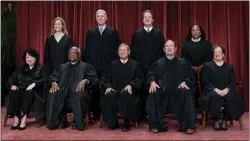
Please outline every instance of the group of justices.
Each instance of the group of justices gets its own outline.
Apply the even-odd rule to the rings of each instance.
[[[168,127],[163,120],[164,113],[173,112],[180,126],[178,131],[190,134],[195,133],[196,115],[196,104],[198,103],[200,107],[210,113],[214,120],[214,130],[227,130],[226,122],[230,119],[238,119],[244,113],[243,100],[236,94],[235,75],[232,65],[223,61],[225,50],[222,46],[216,46],[212,51],[212,45],[205,39],[205,35],[200,25],[191,25],[188,35],[181,48],[181,58],[176,56],[177,47],[175,41],[171,40],[165,40],[163,35],[159,29],[153,27],[153,13],[149,10],[143,11],[143,19],[144,27],[134,33],[131,42],[131,47],[127,44],[121,42],[119,36],[118,31],[106,25],[107,17],[107,13],[103,10],[96,11],[96,19],[98,26],[88,31],[85,40],[85,46],[82,52],[76,47],[72,37],[68,35],[65,22],[62,18],[58,17],[53,20],[51,35],[46,39],[44,57],[44,66],[38,63],[39,55],[35,50],[31,49],[24,50],[23,59],[24,63],[19,67],[16,70],[10,78],[7,84],[10,90],[10,95],[8,107],[8,113],[14,115],[15,120],[11,130],[17,129],[22,130],[26,128],[26,122],[33,103],[37,122],[46,121],[46,125],[48,129],[63,129],[67,127],[67,119],[66,114],[70,111],[74,113],[74,118],[72,124],[72,129],[84,130],[86,125],[84,120],[89,103],[94,115],[93,119],[96,120],[102,115],[105,122],[109,124],[109,129],[113,130],[119,127],[117,119],[117,112],[119,111],[123,120],[122,131],[130,131],[130,121],[137,121],[146,119],[148,116],[149,130],[155,133],[167,131]],[[197,74],[202,72],[202,76],[203,92],[202,96],[196,94],[196,78]],[[42,93],[44,86],[49,88],[47,94]],[[223,112],[221,109],[222,105],[224,108]],[[21,116],[21,110],[24,114]],[[222,113],[223,119],[220,118]]]

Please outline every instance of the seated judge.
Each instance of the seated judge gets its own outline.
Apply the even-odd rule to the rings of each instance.
[[[8,114],[10,114],[14,115],[14,123],[12,127],[11,126],[11,130],[19,129],[20,130],[24,130],[26,127],[27,117],[28,117],[33,106],[34,101],[35,99],[35,103],[34,105],[36,121],[40,122],[45,119],[45,97],[43,93],[43,85],[46,80],[46,73],[45,68],[44,66],[39,64],[39,55],[36,51],[36,50],[29,48],[24,51],[23,56],[23,64],[17,67],[15,71],[12,75],[7,82],[7,86],[10,90],[9,97],[9,103],[7,107]],[[21,117],[21,110],[23,113],[23,117]]]
[[[67,119],[66,115],[69,109],[73,109],[72,110],[74,114],[74,117],[72,125],[72,129],[77,129],[81,131],[84,130],[86,123],[83,122],[85,117],[88,103],[89,99],[89,94],[87,89],[89,89],[96,84],[98,80],[96,74],[96,72],[93,66],[84,62],[80,61],[80,49],[77,47],[71,47],[69,51],[69,62],[62,64],[55,68],[51,75],[49,77],[49,84],[51,85],[47,102],[47,112],[46,117],[47,123],[47,128],[52,129],[56,128],[57,119],[59,123],[58,129],[64,129],[67,125]]]
[[[129,121],[138,121],[138,116],[139,110],[137,106],[139,101],[140,88],[142,84],[143,78],[143,71],[137,62],[133,60],[128,58],[130,51],[130,47],[124,43],[119,46],[118,51],[119,59],[112,61],[106,72],[103,77],[101,82],[102,86],[105,90],[105,94],[101,100],[101,108],[104,121],[109,124],[109,129],[112,130],[116,129],[118,127],[117,116],[117,111],[119,110],[121,114],[121,118],[125,121],[121,130],[125,132],[130,130]]]
[[[204,67],[202,73],[202,80],[204,88],[203,89],[203,95],[199,99],[199,103],[203,110],[205,110],[210,114],[214,121],[214,130],[218,131],[221,130],[227,130],[227,120],[238,120],[243,115],[244,111],[243,99],[236,93],[236,77],[234,71],[233,66],[222,59],[224,59],[225,49],[219,45],[215,45],[213,52],[213,61],[204,64]]]
[[[195,104],[194,100],[195,84],[195,80],[194,76],[192,72],[191,66],[185,59],[175,56],[176,50],[177,50],[176,43],[172,40],[166,40],[163,50],[166,56],[154,62],[149,71],[146,78],[146,84],[149,89],[149,94],[147,100],[146,106],[146,110],[148,114],[149,130],[155,133],[168,130],[168,125],[164,124],[163,117],[166,112],[173,112],[176,118],[180,125],[180,129],[177,131],[183,132],[188,134],[192,134],[195,132],[196,118]]]

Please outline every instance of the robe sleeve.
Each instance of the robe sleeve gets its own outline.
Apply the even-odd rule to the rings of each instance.
[[[134,53],[136,44],[135,40],[136,42],[136,34],[134,33],[131,40],[131,51],[130,58],[132,59],[136,58],[134,56]]]
[[[129,83],[129,86],[130,84],[132,88],[136,90],[140,90],[143,80],[143,71],[139,64],[137,62],[135,73],[135,77],[134,75],[133,81],[132,79]]]
[[[68,52],[70,48],[75,45],[75,44],[72,37],[70,36],[69,35],[69,39],[68,43],[69,41],[68,46]]]
[[[230,84],[226,87],[230,89],[230,91],[236,91],[236,78],[233,66],[231,64],[230,71]]]
[[[210,83],[210,69],[205,63],[203,69],[202,74],[202,78],[203,86],[206,91],[212,91],[215,89],[215,85],[214,87],[213,84]]]
[[[212,48],[212,44],[209,42],[208,42],[206,47],[204,48],[206,48],[205,55],[205,62],[209,62],[212,61],[213,55]]]
[[[97,85],[98,84],[98,80],[97,75],[95,68],[91,65],[89,64],[86,71],[84,72],[86,72],[85,76],[85,80],[86,78],[89,82],[87,85],[87,87],[92,87]]]
[[[88,33],[87,31],[84,47],[82,49],[82,61],[86,62],[86,57],[85,53],[88,53],[86,52],[87,50],[90,46],[89,47],[90,38],[90,34],[91,34],[89,30],[88,29]]]
[[[48,41],[49,43],[48,39],[49,40],[47,37],[45,43],[44,56],[44,64],[46,68],[48,68],[49,54],[48,56],[49,53],[49,49],[48,51],[49,45]]]
[[[121,42],[118,31],[116,29],[114,33],[115,38],[115,42],[117,49],[115,50],[118,50],[118,48],[121,43]]]
[[[185,69],[184,74],[185,72],[184,77],[184,81],[192,91],[196,89],[196,84],[195,86],[196,82],[193,72],[192,73],[192,69],[190,63],[185,59],[184,58]]]
[[[161,58],[165,56],[165,54],[163,50],[164,44],[165,44],[165,40],[164,36],[160,31],[160,40],[161,46],[158,51],[160,56],[160,57],[157,58]]]
[[[187,46],[185,40],[183,44],[182,43],[181,52],[181,58],[184,58],[188,61],[189,60],[187,52]]]
[[[7,89],[11,89],[11,86],[14,85],[18,85],[18,74],[20,70],[22,67],[23,66],[17,66],[17,67],[13,73],[7,81],[6,84]]]
[[[112,65],[110,64],[107,70],[107,71],[104,72],[104,74],[101,79],[101,84],[102,88],[104,91],[108,88],[112,88]]]
[[[154,62],[150,68],[146,77],[146,82],[145,80],[146,88],[149,88],[151,83],[151,82],[155,81],[157,84],[157,74],[158,66],[157,62]]]
[[[50,85],[54,82],[58,82],[56,83],[59,84],[61,71],[60,66],[60,65],[56,67],[50,75],[48,81],[48,85]]]
[[[47,79],[47,74],[46,69],[44,65],[42,65],[41,68],[41,70],[40,74],[41,72],[40,77],[41,75],[40,79],[34,82],[35,84],[40,86],[44,84],[42,83],[45,83]]]

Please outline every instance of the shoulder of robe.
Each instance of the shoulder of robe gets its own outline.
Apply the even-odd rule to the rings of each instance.
[[[210,68],[214,66],[215,65],[213,61],[208,62],[204,63],[204,66],[206,66]]]

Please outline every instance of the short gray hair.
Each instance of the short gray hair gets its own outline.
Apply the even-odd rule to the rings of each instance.
[[[99,9],[96,11],[96,16],[97,14],[97,13],[102,12],[106,14],[104,15],[107,15],[106,11],[102,9]]]
[[[127,46],[129,51],[130,49],[129,45],[125,43],[121,43],[118,48],[118,49],[122,46]]]

